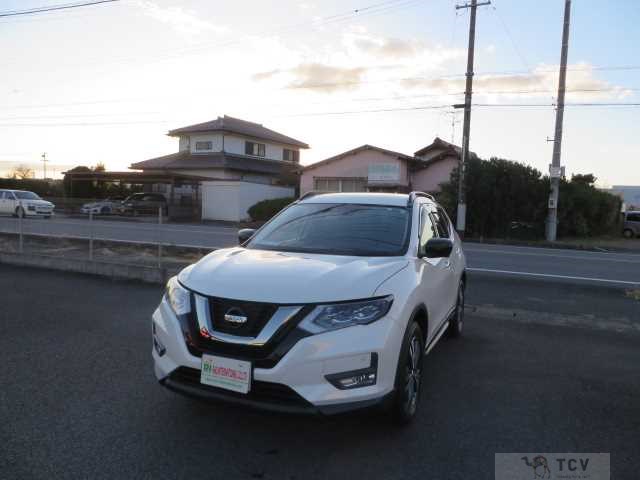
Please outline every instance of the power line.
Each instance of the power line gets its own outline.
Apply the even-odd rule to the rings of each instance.
[[[327,87],[344,86],[352,86],[366,84],[397,82],[427,81],[453,79],[465,77],[465,74],[452,74],[436,77],[421,76],[411,77],[398,77],[376,80],[356,80],[340,82],[327,82],[311,84],[305,84],[289,85],[281,88],[290,90],[301,89],[318,89]],[[539,73],[552,73],[558,71],[554,69],[538,69],[533,72],[528,70],[524,71],[497,71],[477,72],[473,75],[477,77],[496,77],[496,78]],[[640,70],[640,65],[628,65],[626,66],[601,66],[597,67],[589,66],[583,66],[567,67],[567,71],[586,71],[590,70],[605,71],[634,70]]]
[[[525,68],[529,71],[531,70],[529,64],[520,50],[517,45],[511,31],[496,7],[495,0],[493,0],[492,9],[496,15],[510,41],[513,48],[515,52],[522,62]]]
[[[25,10],[17,10],[0,12],[0,18],[5,17],[36,14],[67,9],[71,9],[76,8],[116,2],[120,0],[94,0],[94,1],[78,3],[63,4],[39,7]]]
[[[402,112],[439,110],[452,108],[450,104],[442,104],[440,105],[431,105],[408,107],[373,109],[344,111],[313,112],[278,115],[278,117],[306,117],[352,115],[374,113]],[[59,123],[0,123],[0,127],[58,127],[77,126],[81,127],[102,126],[118,126],[148,124],[165,124],[174,123],[181,120],[170,120],[140,120],[124,121],[102,122],[81,122]],[[520,103],[505,103],[501,104],[491,103],[473,103],[472,107],[489,108],[553,108],[557,106],[553,103],[530,103],[526,104]],[[595,103],[584,102],[580,103],[575,103],[565,104],[565,107],[591,107],[610,108],[614,109],[617,107],[640,107],[640,102],[600,103]]]

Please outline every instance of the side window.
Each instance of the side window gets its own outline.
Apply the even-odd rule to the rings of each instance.
[[[428,240],[437,236],[431,217],[429,213],[428,208],[421,208],[420,221],[420,247],[424,247]]]
[[[640,214],[634,213],[632,214],[628,214],[627,217],[627,221],[634,222],[640,222]]]
[[[0,200],[2,200],[6,198],[5,196],[5,192],[4,191],[0,191]]]
[[[449,222],[444,212],[441,208],[436,209],[432,214],[437,231],[440,238],[450,238],[450,227]]]

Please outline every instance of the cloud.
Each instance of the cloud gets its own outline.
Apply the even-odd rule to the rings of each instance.
[[[288,85],[289,88],[302,88],[330,93],[339,90],[350,90],[356,88],[358,84],[362,79],[367,70],[365,67],[343,67],[326,65],[321,63],[303,63],[288,71],[294,78]]]
[[[474,94],[485,96],[500,95],[501,98],[510,97],[524,98],[523,94],[527,97],[543,97],[550,98],[555,96],[558,82],[558,67],[541,65],[530,73],[497,75],[475,75],[474,80]],[[584,99],[621,98],[631,93],[622,87],[616,86],[607,81],[596,78],[592,67],[587,63],[568,65],[567,82],[567,97],[575,100]],[[465,80],[463,76],[452,78],[408,78],[401,81],[403,87],[411,89],[426,89],[434,93],[446,94],[463,92],[465,88]]]
[[[149,0],[136,0],[135,5],[142,9],[146,15],[170,26],[180,33],[188,36],[197,35],[206,32],[212,32],[218,34],[222,34],[229,31],[228,27],[220,25],[200,17],[193,11],[186,10],[179,6],[162,7],[153,1]]]
[[[396,38],[376,38],[363,35],[353,38],[353,42],[354,46],[363,52],[379,57],[392,59],[412,57],[417,55],[426,49],[422,42],[404,40]]]
[[[252,80],[257,81],[261,81],[270,79],[282,72],[283,70],[279,69],[276,69],[272,70],[263,72],[259,72],[252,75]]]
[[[359,84],[369,69],[366,67],[346,67],[334,66],[316,62],[314,63],[302,63],[290,69],[279,69],[257,73],[252,76],[252,80],[259,81],[271,79],[277,76],[281,76],[286,78],[286,88],[295,89],[305,89],[319,92],[330,93],[342,90],[352,90],[358,87]]]

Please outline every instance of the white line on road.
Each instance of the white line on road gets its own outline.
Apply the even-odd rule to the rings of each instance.
[[[570,255],[560,255],[553,253],[541,253],[519,252],[504,250],[489,249],[485,250],[481,249],[464,248],[464,252],[488,253],[490,254],[497,253],[522,256],[536,256],[554,258],[561,258],[582,260],[614,262],[631,263],[640,263],[640,260],[630,259],[621,259],[608,257],[604,258],[593,256],[596,255],[604,255],[601,252],[581,252],[586,254],[582,256]],[[620,255],[635,255],[633,254],[617,254]],[[591,253],[591,255],[587,254]]]
[[[608,279],[588,277],[572,276],[527,272],[501,270],[477,268],[467,268],[466,271],[477,272],[492,273],[514,275],[528,276],[548,278],[552,278],[598,282],[621,284],[640,286],[640,281],[631,281]]]

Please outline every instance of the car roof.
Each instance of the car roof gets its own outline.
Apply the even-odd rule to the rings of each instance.
[[[335,203],[358,204],[384,205],[389,206],[399,206],[406,207],[408,202],[409,194],[388,193],[358,192],[353,193],[316,193],[300,200],[301,203]]]

